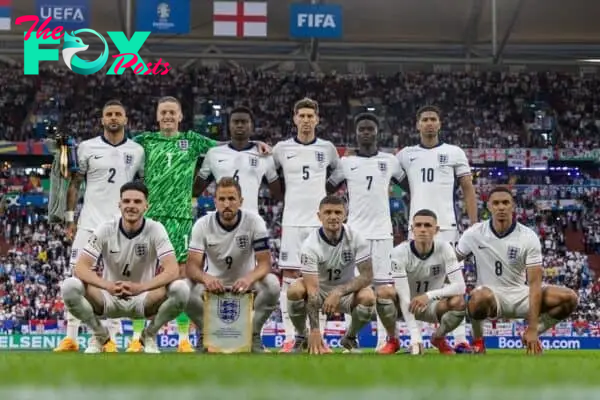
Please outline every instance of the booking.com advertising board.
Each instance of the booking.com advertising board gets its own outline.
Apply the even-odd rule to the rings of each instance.
[[[0,335],[0,351],[21,350],[51,350],[57,346],[64,336],[60,334],[24,334],[20,335]],[[540,338],[544,349],[549,350],[600,350],[600,337],[549,336]],[[523,349],[523,345],[519,336],[486,336],[485,340],[487,349]],[[376,344],[376,337],[373,333],[372,327],[367,327],[360,332],[358,339],[362,349],[373,349]],[[160,348],[165,350],[176,349],[178,344],[178,336],[174,334],[158,334],[157,343]],[[284,339],[283,335],[264,334],[263,343],[270,348],[277,348],[282,346]],[[337,334],[324,335],[327,343],[331,348],[339,348],[341,336]],[[117,347],[122,350],[126,349],[131,340],[131,336],[117,336]],[[90,334],[81,335],[78,339],[81,348],[86,348],[89,344]],[[402,348],[407,348],[411,342],[409,336],[400,336]],[[429,336],[424,336],[424,346],[427,350],[432,348]],[[197,339],[193,334],[190,340],[195,347]],[[448,341],[453,344],[451,336]]]

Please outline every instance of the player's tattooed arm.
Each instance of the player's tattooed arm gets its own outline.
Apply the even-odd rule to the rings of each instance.
[[[79,196],[79,191],[81,184],[83,181],[83,176],[78,173],[74,173],[71,178],[67,191],[67,211],[74,211],[76,207]]]
[[[311,330],[320,330],[319,313],[320,305],[319,290],[318,275],[314,274],[306,274],[302,277],[306,288],[307,300],[307,316],[309,321],[309,325]]]
[[[336,289],[340,291],[342,296],[345,295],[358,292],[360,290],[372,284],[373,278],[373,273],[372,262],[370,258],[357,264],[357,268],[359,272],[359,276],[356,277],[345,285],[342,285]]]

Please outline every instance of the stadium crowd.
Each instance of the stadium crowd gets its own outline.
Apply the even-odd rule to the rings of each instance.
[[[544,128],[548,117],[556,123],[551,130],[559,134],[561,147],[592,149],[599,146],[599,108],[595,101],[599,81],[579,76],[550,73],[507,74],[503,73],[398,74],[393,76],[344,76],[336,74],[282,74],[259,71],[190,69],[152,78],[130,75],[118,77],[99,74],[85,77],[49,67],[36,76],[23,77],[19,66],[12,66],[0,75],[0,82],[5,89],[0,97],[2,139],[16,141],[40,139],[43,135],[42,123],[48,119],[58,120],[81,140],[98,134],[100,107],[109,98],[123,98],[128,106],[129,131],[133,133],[155,126],[155,97],[174,95],[182,100],[186,128],[194,128],[194,115],[202,113],[209,100],[221,105],[224,110],[242,104],[250,106],[255,114],[257,137],[273,144],[292,133],[290,106],[303,95],[314,98],[320,102],[322,119],[319,134],[339,145],[353,145],[352,116],[364,105],[373,105],[384,118],[380,146],[398,148],[417,142],[418,135],[414,130],[414,110],[423,103],[436,103],[443,109],[443,140],[465,147],[533,147],[547,146],[541,135],[530,134],[532,127]],[[512,183],[517,201],[517,219],[535,229],[542,240],[547,281],[562,284],[578,290],[581,300],[575,318],[600,321],[600,281],[591,273],[585,254],[566,250],[565,229],[572,228],[584,231],[586,252],[600,253],[600,190],[583,186],[590,181],[586,176],[535,172],[511,176],[478,176],[476,180],[481,218],[486,218],[485,194],[494,183]],[[69,245],[60,226],[49,227],[45,219],[45,210],[28,205],[8,205],[5,198],[0,203],[0,222],[8,254],[0,256],[0,331],[16,331],[30,319],[63,319],[64,306],[58,295],[58,284],[63,278],[69,255]],[[1,195],[10,187],[21,187],[24,192],[41,192],[40,176],[17,173],[6,167],[0,176]],[[279,246],[281,205],[263,197],[261,212],[271,228],[274,263]],[[541,200],[580,199],[585,207],[578,211],[536,211],[534,201]],[[396,231],[406,230],[406,217],[399,212],[394,217]],[[465,269],[468,286],[476,281],[473,265],[467,263]],[[208,198],[197,212],[200,216],[212,207]],[[456,205],[460,212],[465,206],[459,201]]]

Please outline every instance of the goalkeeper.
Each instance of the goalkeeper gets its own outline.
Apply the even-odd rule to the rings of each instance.
[[[157,116],[160,132],[144,132],[133,139],[145,149],[145,183],[149,191],[149,207],[146,216],[162,223],[166,228],[177,255],[177,259],[183,272],[187,256],[187,247],[193,224],[192,192],[198,159],[206,154],[209,149],[218,145],[217,141],[210,139],[195,132],[179,132],[179,125],[183,118],[180,101],[173,97],[163,97],[158,101]],[[184,313],[177,318],[177,326],[179,338],[178,352],[193,352],[194,350],[189,339],[189,319]],[[135,320],[133,324],[134,337],[126,352],[142,352],[143,346],[139,339],[145,324],[144,320]],[[265,153],[270,152],[269,147],[261,143],[258,147]]]

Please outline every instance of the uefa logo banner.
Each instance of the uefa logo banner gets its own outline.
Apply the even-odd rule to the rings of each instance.
[[[228,292],[221,294],[215,294],[208,292],[204,292],[204,321],[203,344],[209,353],[235,353],[250,352],[252,344],[252,317],[253,293],[239,294]]]

